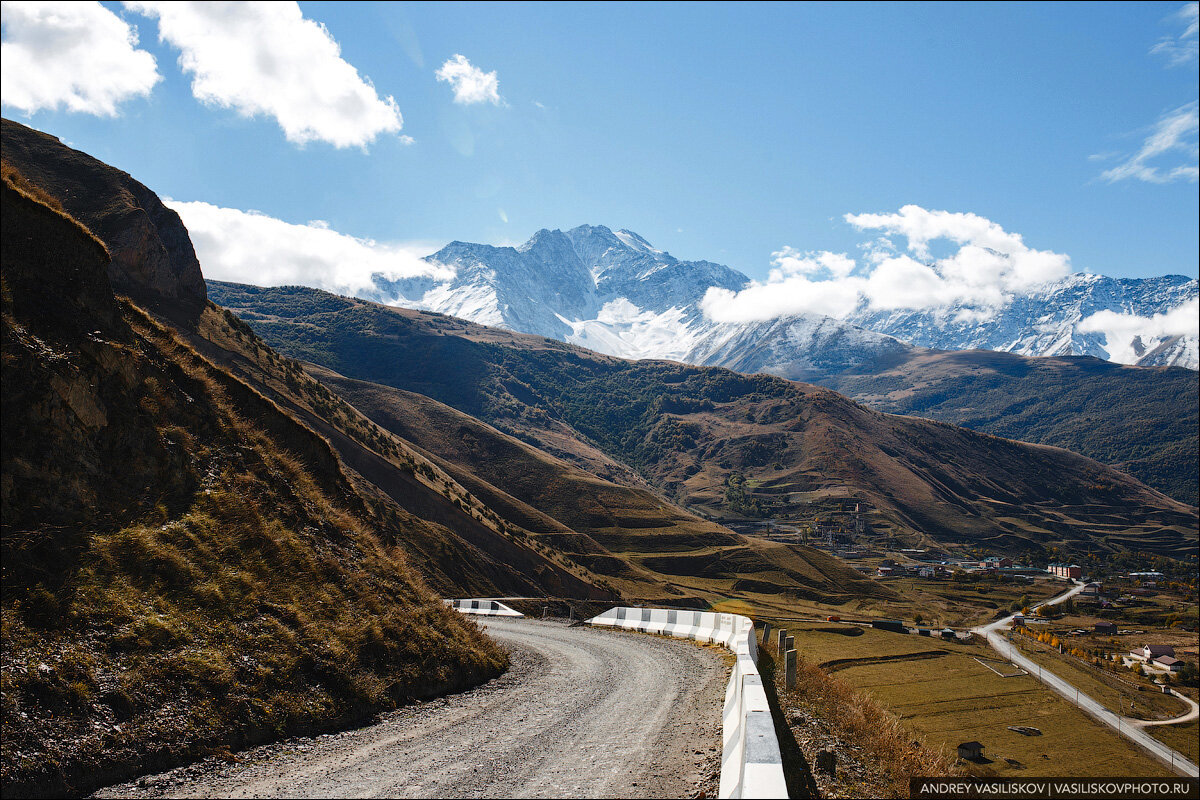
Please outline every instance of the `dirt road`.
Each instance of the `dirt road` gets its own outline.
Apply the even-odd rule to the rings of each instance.
[[[727,669],[718,651],[691,643],[636,634],[522,619],[488,619],[486,630],[512,652],[513,667],[503,676],[472,691],[392,712],[367,728],[261,747],[241,754],[236,764],[211,760],[99,791],[97,797],[691,797],[703,787],[713,797],[720,758],[720,714]]]

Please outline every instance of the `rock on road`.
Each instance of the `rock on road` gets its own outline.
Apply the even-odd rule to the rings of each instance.
[[[490,619],[480,624],[512,653],[512,668],[504,675],[474,690],[386,713],[369,727],[260,747],[240,754],[237,764],[211,760],[97,791],[96,797],[689,797],[705,787],[712,797],[721,754],[721,707],[728,668],[718,651],[679,640],[524,619]]]

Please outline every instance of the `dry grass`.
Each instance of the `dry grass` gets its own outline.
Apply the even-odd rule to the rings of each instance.
[[[984,661],[1003,674],[1015,672],[1009,664],[994,660],[992,652],[982,646],[962,645],[927,638],[833,624],[792,625],[789,630],[806,671],[828,673],[823,664],[838,670],[832,678],[844,688],[822,689],[844,697],[848,689],[864,695],[904,729],[909,740],[918,739],[934,751],[949,753],[962,741],[982,741],[986,761],[959,765],[973,774],[1021,777],[1039,776],[1164,775],[1168,772],[1155,760],[1069,704],[1029,676],[1003,678],[978,661]],[[1042,730],[1043,736],[1025,736],[1007,729],[1011,725],[1028,725]]]
[[[286,734],[347,724],[413,699],[471,685],[503,670],[507,657],[469,620],[444,606],[416,575],[400,542],[388,543],[350,507],[347,481],[327,444],[129,304],[124,309],[134,345],[105,342],[71,361],[95,386],[111,385],[115,370],[131,388],[102,395],[110,426],[120,426],[127,449],[111,470],[129,470],[149,454],[135,448],[147,441],[183,454],[117,526],[99,515],[69,530],[5,526],[0,684],[4,724],[2,769],[5,795],[78,793],[140,771],[166,767],[222,747],[234,749]],[[56,366],[39,361],[10,361],[7,314],[5,379],[32,382]],[[11,404],[6,393],[5,414],[49,426],[37,407]],[[56,474],[71,469],[71,462],[51,451],[45,466]]]
[[[915,741],[912,733],[890,712],[870,695],[831,675],[810,661],[799,657],[797,664],[797,681],[794,690],[784,689],[782,670],[774,670],[775,689],[781,709],[794,729],[806,724],[820,729],[820,740],[841,743],[836,781],[827,781],[820,787],[823,795],[831,797],[907,797],[910,777],[925,775],[953,776],[964,773],[956,765],[947,748],[939,744],[927,746]],[[815,756],[821,745],[815,742],[807,746],[801,745],[810,766],[815,768]],[[814,741],[802,731],[797,731],[797,738],[801,743]]]
[[[1154,726],[1145,728],[1146,732],[1155,738],[1171,747],[1195,763],[1200,760],[1200,725],[1194,721],[1189,723],[1176,725]]]

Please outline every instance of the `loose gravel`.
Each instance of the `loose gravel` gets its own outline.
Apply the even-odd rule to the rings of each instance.
[[[93,796],[105,798],[210,797],[418,797],[441,798],[476,797],[715,797],[721,754],[721,705],[729,668],[718,650],[668,638],[525,619],[490,619],[482,625],[511,652],[512,666],[504,675],[474,690],[390,712],[368,727],[339,733],[294,739],[237,754],[234,761],[213,759],[101,790]]]

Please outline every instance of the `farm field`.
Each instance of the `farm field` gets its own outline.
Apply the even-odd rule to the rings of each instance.
[[[964,764],[972,774],[1008,777],[1059,776],[1162,776],[1170,774],[1167,768],[1050,691],[1031,676],[1000,677],[1015,671],[1009,663],[994,659],[991,651],[981,646],[961,645],[927,638],[859,628],[859,635],[836,631],[852,626],[821,625],[797,626],[788,632],[795,637],[797,654],[835,671],[839,679],[869,694],[895,714],[927,746],[954,749],[962,742],[976,740],[984,745],[982,761]],[[1038,728],[1042,735],[1028,736],[1007,729],[1009,725]]]
[[[1200,724],[1195,721],[1184,724],[1147,727],[1147,733],[1171,747],[1188,758],[1195,763],[1200,760]]]

